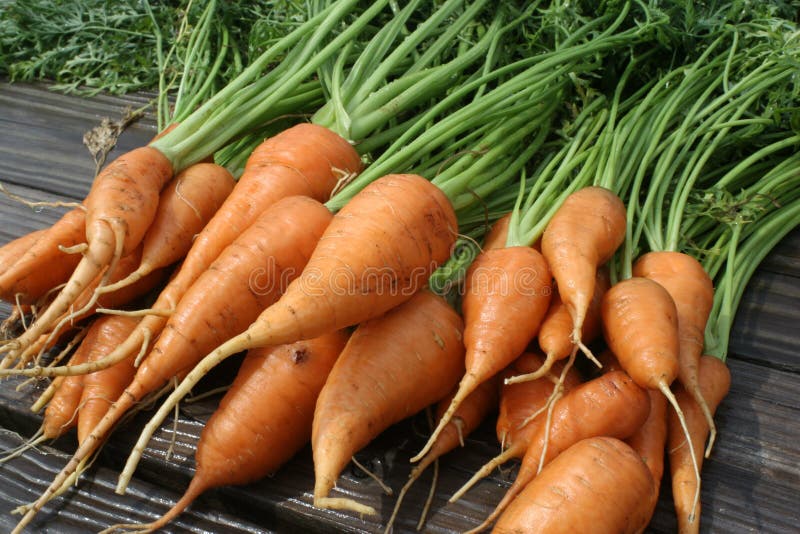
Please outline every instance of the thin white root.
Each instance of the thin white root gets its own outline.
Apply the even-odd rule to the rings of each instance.
[[[42,428],[40,428],[28,441],[12,449],[4,456],[0,458],[0,465],[8,461],[18,457],[25,453],[27,451],[34,448],[48,439],[43,434]]]
[[[376,482],[386,494],[390,496],[393,495],[393,490],[387,485],[375,474],[369,470],[363,465],[353,456],[350,460],[361,470]]]
[[[433,478],[426,501],[416,527],[417,532],[421,530],[427,517],[429,511],[435,494],[435,490],[438,482],[439,468],[439,462],[438,458],[434,462],[434,471]]]
[[[369,506],[357,502],[351,499],[343,498],[337,498],[323,497],[314,499],[314,506],[323,509],[329,509],[346,510],[365,515],[376,515],[375,509]]]

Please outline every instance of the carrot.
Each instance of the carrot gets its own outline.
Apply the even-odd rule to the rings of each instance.
[[[347,509],[363,513],[376,513],[372,508],[344,498],[333,498],[329,495],[340,473],[352,456],[386,428],[418,412],[430,404],[441,400],[456,383],[463,367],[462,319],[442,298],[424,289],[407,302],[380,317],[363,323],[356,329],[334,367],[318,399],[313,421],[312,442],[315,476],[314,505],[323,508]]]
[[[194,238],[214,215],[232,190],[235,182],[233,176],[223,167],[210,163],[198,163],[186,169],[173,178],[161,194],[154,218],[144,237],[141,263],[135,271],[123,279],[97,289],[99,293],[111,292],[136,281],[156,270],[167,266],[185,257],[191,247]]]
[[[323,205],[307,197],[290,197],[283,200],[262,214],[256,222],[231,245],[224,252],[184,296],[157,343],[139,367],[134,379],[79,448],[51,485],[29,510],[18,525],[19,530],[26,524],[83,460],[93,453],[96,447],[113,426],[132,406],[146,395],[159,389],[173,377],[185,374],[197,363],[203,354],[247,327],[264,307],[278,298],[285,283],[300,272],[323,230],[331,219],[331,214]],[[82,371],[93,371],[97,366],[95,361],[93,367]]]
[[[642,255],[633,265],[633,275],[653,279],[667,290],[675,303],[677,311],[680,346],[678,354],[678,379],[693,396],[703,411],[710,430],[705,456],[708,457],[716,437],[716,429],[711,412],[700,391],[698,376],[699,361],[703,351],[706,325],[713,304],[714,294],[713,282],[701,264],[690,255],[671,251],[655,251]]]
[[[72,304],[91,280],[109,266],[113,267],[120,258],[130,253],[139,245],[155,213],[160,191],[172,174],[172,164],[162,153],[152,147],[141,147],[122,155],[105,168],[96,178],[84,202],[86,208],[85,229],[86,246],[82,257],[65,286],[48,308],[31,326],[25,333],[14,341],[12,353],[17,355],[41,335],[49,331],[53,324]]]
[[[49,228],[45,229],[39,239],[30,245],[14,264],[4,271],[0,277],[0,298],[14,303],[19,295],[19,302],[33,304],[53,288],[67,281],[70,274],[75,268],[80,260],[80,254],[68,254],[62,251],[60,247],[71,248],[85,240],[85,212],[79,208],[75,208],[64,215]]]
[[[487,250],[478,256],[467,272],[462,307],[465,323],[466,371],[459,385],[459,390],[425,446],[411,461],[418,461],[428,450],[459,405],[480,383],[499,372],[519,356],[535,335],[550,302],[551,278],[549,269],[541,254],[530,247],[510,247],[499,249]]]
[[[649,522],[648,503],[655,500],[653,481],[641,460],[625,443],[612,437],[596,437],[582,440],[568,448],[543,469],[539,476],[528,484],[511,503],[499,519],[494,529],[496,533],[595,533],[608,532],[630,534],[642,532]]]
[[[81,398],[81,407],[78,414],[78,443],[83,442],[91,431],[130,382],[136,372],[132,358],[105,369],[85,375],[83,379],[83,390]],[[106,355],[129,334],[137,324],[138,319],[125,316],[105,316],[97,319],[90,328],[83,343],[89,346],[86,362],[92,362]],[[78,378],[75,376],[67,378]]]
[[[477,428],[490,411],[497,405],[498,395],[499,376],[495,376],[479,385],[462,403],[429,451],[412,470],[408,480],[399,493],[393,512],[386,526],[385,533],[390,531],[406,493],[427,468],[441,457],[459,446],[464,446],[464,438]],[[438,402],[436,412],[437,421],[443,415],[457,392],[455,387],[448,396]],[[417,528],[419,530],[424,521],[424,516],[420,521]]]
[[[528,380],[535,380],[550,371],[554,362],[568,357],[576,347],[572,339],[573,321],[569,310],[561,298],[559,292],[556,291],[539,330],[538,337],[539,347],[546,353],[545,363],[538,369],[524,375],[512,376],[506,379],[507,383],[511,384]],[[600,305],[603,294],[610,288],[610,278],[608,269],[600,267],[597,271],[594,289],[594,293],[587,309],[581,332],[581,338],[584,343],[589,343],[601,334],[600,315]]]
[[[569,195],[547,225],[542,236],[542,252],[555,278],[560,297],[570,313],[573,323],[572,340],[587,356],[592,357],[591,353],[582,341],[582,329],[594,292],[597,268],[608,261],[624,240],[626,225],[626,209],[619,197],[609,190],[599,186],[588,186]]]
[[[649,390],[660,391],[673,407],[683,427],[685,435],[689,435],[682,411],[669,387],[678,375],[678,361],[679,343],[677,309],[668,291],[658,283],[648,278],[633,277],[617,283],[604,295],[601,307],[604,336],[610,349],[617,357],[620,364],[638,385]],[[695,477],[698,482],[695,504],[699,501],[699,468],[695,462]]]
[[[499,413],[496,424],[496,432],[498,440],[501,444],[502,452],[487,462],[451,497],[451,501],[457,500],[476,483],[497,467],[514,458],[522,458],[542,423],[543,419],[534,420],[545,408],[555,389],[555,384],[545,376],[536,380],[513,384],[503,384],[501,388]],[[525,373],[540,368],[545,359],[539,354],[528,352],[521,355],[502,373],[501,377],[513,376],[519,373]],[[569,368],[562,385],[565,391],[569,391],[580,384],[581,380],[574,368]],[[556,364],[557,371],[561,371]]]
[[[249,351],[233,383],[204,427],[197,445],[195,474],[183,497],[161,518],[147,525],[116,525],[115,528],[127,527],[150,530],[160,529],[177,516],[204,491],[219,486],[250,483],[274,472],[301,449],[310,439],[315,403],[329,373],[347,340],[347,335],[342,330],[316,338],[291,344]]]
[[[359,157],[351,145],[332,131],[316,125],[303,123],[292,127],[264,141],[249,156],[243,173],[229,196],[194,241],[179,270],[161,292],[152,308],[132,334],[108,359],[112,362],[139,351],[157,337],[167,323],[168,318],[193,283],[205,272],[218,256],[268,208],[279,200],[295,195],[312,197],[321,202],[327,199],[339,180],[350,173],[358,173],[362,167]]]
[[[703,411],[695,400],[693,395],[682,384],[676,387],[675,396],[683,411],[691,439],[692,447],[686,447],[687,441],[677,414],[671,413],[669,419],[668,444],[673,496],[678,522],[678,531],[682,533],[699,532],[700,507],[695,505],[694,496],[699,489],[699,481],[695,475],[694,465],[702,466],[703,458],[701,452],[709,430]],[[729,391],[730,383],[730,371],[723,361],[713,356],[704,355],[699,360],[699,383],[701,392],[708,405],[709,410],[713,414],[719,404]]]
[[[579,441],[590,437],[607,436],[624,439],[633,434],[646,420],[649,410],[649,399],[645,390],[637,385],[624,371],[612,371],[579,386],[556,402],[551,426],[545,425],[539,427],[526,452],[516,479],[496,508],[482,524],[471,532],[480,531],[496,519],[508,505],[537,474],[542,468],[560,453]]]
[[[34,231],[13,240],[0,247],[0,276],[13,266],[15,262],[26,253],[49,229],[46,228]]]
[[[483,250],[487,250],[505,248],[511,219],[512,213],[508,213],[493,224],[489,232],[484,239]]]

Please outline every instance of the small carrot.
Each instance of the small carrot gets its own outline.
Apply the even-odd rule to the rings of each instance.
[[[678,523],[678,531],[683,534],[699,532],[700,507],[695,505],[695,495],[699,490],[699,482],[694,471],[695,465],[702,466],[702,446],[708,436],[709,430],[703,411],[682,383],[676,389],[675,396],[682,409],[691,438],[692,446],[688,447],[682,424],[675,413],[670,413],[668,429],[668,444],[673,496]],[[724,362],[716,357],[705,355],[700,358],[699,369],[699,383],[702,395],[708,405],[709,410],[713,414],[721,401],[727,395],[730,385],[730,371]]]
[[[133,378],[136,371],[132,358],[126,361],[117,362],[114,366],[83,376],[83,389],[78,416],[78,443],[83,442],[111,405],[125,389]],[[116,345],[126,338],[137,324],[139,319],[125,316],[105,316],[97,319],[90,328],[83,343],[89,346],[86,362],[96,361],[113,350]],[[79,375],[65,378],[78,378]]]
[[[346,509],[364,513],[376,513],[372,508],[345,498],[333,498],[329,495],[340,473],[353,455],[389,426],[418,412],[430,404],[441,400],[456,383],[463,367],[462,319],[442,298],[424,289],[416,294],[412,299],[381,317],[363,323],[356,329],[334,367],[318,399],[313,421],[312,442],[315,475],[314,506],[324,508]]]
[[[677,310],[670,293],[658,283],[648,278],[633,277],[617,283],[604,295],[601,307],[604,336],[610,349],[616,356],[620,364],[638,385],[649,390],[660,391],[673,407],[686,435],[690,435],[682,411],[669,387],[678,375],[678,361],[679,343]],[[695,463],[695,478],[698,483],[695,504],[699,501],[699,466]],[[689,440],[689,449],[694,447]]]
[[[497,467],[514,458],[522,458],[539,428],[543,424],[544,418],[535,419],[545,410],[547,403],[555,388],[555,384],[545,376],[536,380],[513,384],[503,384],[501,388],[499,413],[496,424],[496,432],[498,440],[501,444],[502,452],[487,462],[451,497],[451,501],[457,500],[477,482],[488,475]],[[539,354],[527,352],[521,355],[501,374],[501,378],[529,372],[541,367],[545,359]],[[574,368],[570,368],[566,374],[562,386],[565,392],[570,391],[582,382]],[[555,367],[560,373],[559,363]]]
[[[142,147],[123,154],[107,166],[96,178],[84,202],[86,208],[85,223],[86,246],[81,260],[75,268],[66,284],[55,299],[22,336],[14,341],[11,356],[16,356],[52,328],[55,320],[65,313],[91,280],[109,266],[113,269],[115,264],[139,245],[155,213],[160,191],[172,175],[172,164],[162,153],[152,147]]]
[[[535,380],[549,372],[554,362],[569,357],[576,347],[572,339],[573,327],[573,320],[568,307],[564,303],[557,289],[547,312],[542,322],[538,335],[539,346],[546,355],[545,363],[538,369],[524,375],[512,376],[506,379],[507,383],[511,384],[528,380]],[[603,294],[610,288],[610,278],[608,269],[600,267],[597,271],[593,297],[587,309],[581,332],[581,337],[584,343],[589,343],[601,334],[600,315],[600,305]]]
[[[700,391],[698,375],[699,361],[703,351],[706,325],[713,304],[714,294],[713,282],[701,264],[690,255],[672,251],[655,251],[642,255],[633,265],[633,275],[653,279],[661,285],[669,292],[675,303],[677,311],[680,346],[678,354],[678,379],[694,397],[704,414],[710,430],[705,456],[708,457],[716,437],[716,427],[713,420],[713,416]]]
[[[393,512],[386,526],[385,532],[390,532],[405,495],[410,488],[428,467],[440,458],[460,445],[464,447],[464,438],[477,428],[490,411],[497,405],[498,396],[499,376],[495,376],[491,379],[480,384],[462,403],[429,451],[412,470],[408,480],[399,493]],[[457,391],[455,387],[451,393],[437,404],[436,416],[438,420],[445,413]],[[425,518],[421,518],[417,530],[421,528]]]
[[[144,237],[141,262],[137,269],[125,278],[96,289],[100,293],[113,292],[140,279],[154,271],[172,264],[185,257],[191,247],[194,238],[214,215],[232,190],[235,182],[233,176],[223,167],[210,163],[199,163],[189,167],[174,177],[161,193],[154,218]]]
[[[460,403],[483,381],[498,373],[520,355],[536,333],[549,304],[552,287],[550,271],[542,255],[529,246],[487,250],[478,256],[467,272],[462,307],[465,323],[466,371],[459,385],[459,390],[425,446],[411,461],[417,461],[425,455]]]
[[[61,247],[69,249],[83,242],[85,238],[85,212],[78,207],[68,212],[49,228],[45,229],[39,239],[30,245],[14,264],[0,275],[0,297],[11,302],[17,302],[18,295],[20,303],[33,304],[52,289],[67,281],[80,260],[80,254],[68,254],[62,251]]]
[[[569,447],[543,469],[541,473],[520,492],[498,520],[494,533],[540,533],[545,534],[603,532],[629,534],[642,532],[649,522],[648,504],[654,500],[655,485],[648,471],[636,453],[623,442],[612,437],[596,437],[582,440]]]
[[[568,197],[549,222],[542,236],[542,251],[555,278],[560,297],[570,313],[573,323],[572,340],[590,358],[591,353],[582,341],[582,330],[586,315],[595,291],[596,272],[599,266],[607,262],[624,240],[626,228],[626,209],[619,197],[609,190],[599,186],[591,186],[580,189]]]
[[[505,248],[512,214],[508,213],[496,221],[491,227],[490,231],[486,236],[483,243],[483,250],[490,250],[494,249]]]
[[[204,491],[220,486],[246,484],[262,478],[274,472],[301,449],[310,439],[315,403],[329,373],[347,340],[347,336],[342,330],[316,338],[291,344],[249,351],[235,379],[214,413],[205,425],[198,442],[195,458],[196,468],[191,482],[183,497],[161,518],[147,525],[115,525],[116,529],[126,527],[150,531],[161,528],[177,516]],[[126,486],[128,473],[124,471],[117,489]],[[140,441],[133,452],[137,454],[145,444]],[[146,429],[143,435],[149,437]]]
[[[624,439],[633,434],[646,420],[649,410],[649,399],[645,390],[637,385],[624,371],[613,371],[580,385],[556,402],[551,425],[544,425],[539,428],[524,456],[516,479],[496,508],[482,524],[471,532],[480,531],[494,521],[531,480],[535,478],[543,466],[572,445],[583,439],[599,436],[607,436]]]

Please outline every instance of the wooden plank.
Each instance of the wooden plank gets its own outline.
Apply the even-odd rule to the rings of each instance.
[[[800,482],[800,385],[796,356],[800,343],[793,333],[800,311],[797,279],[800,274],[800,231],[794,230],[767,259],[749,286],[732,332],[731,345],[732,392],[718,412],[720,435],[717,448],[704,469],[702,532],[787,532],[800,522],[795,500]],[[38,87],[4,85],[0,89],[0,178],[13,192],[35,199],[80,198],[88,188],[93,164],[79,141],[84,131],[96,124],[102,114],[120,113],[127,101],[115,98],[78,99],[52,94]],[[166,452],[173,440],[170,420],[158,431],[133,481],[134,494],[122,497],[112,493],[116,475],[147,415],[141,414],[113,436],[92,471],[75,491],[49,506],[31,530],[61,532],[95,531],[114,522],[151,519],[164,512],[184,489],[193,470],[193,449],[200,431],[214,407],[214,399],[184,406],[178,422],[173,459],[166,462]],[[382,495],[376,483],[350,465],[339,480],[337,494],[348,495],[380,510],[375,518],[359,518],[352,514],[314,509],[312,505],[313,469],[308,447],[272,477],[244,487],[213,490],[166,532],[250,531],[380,532],[391,512],[395,498]],[[467,446],[442,460],[439,484],[426,531],[438,533],[459,532],[478,524],[501,497],[515,470],[493,474],[452,506],[445,499],[499,449],[489,422],[467,440]],[[64,453],[74,449],[74,435],[0,466],[0,508],[7,510],[34,498],[65,460]],[[391,428],[356,456],[396,489],[404,483],[410,468],[408,458],[424,444],[424,417],[420,416]],[[41,421],[26,409],[37,393],[34,387],[15,392],[13,380],[0,386],[0,428],[31,436]],[[53,222],[63,210],[35,211],[0,197],[0,243]],[[419,511],[428,493],[429,473],[410,491],[394,532],[413,532]],[[668,489],[666,485],[649,532],[675,532]],[[124,133],[116,153],[148,140],[154,129],[145,122]],[[14,434],[0,433],[0,449],[21,443]],[[216,373],[206,387],[229,379],[230,368]],[[16,520],[7,514],[0,514],[0,529],[9,530]]]

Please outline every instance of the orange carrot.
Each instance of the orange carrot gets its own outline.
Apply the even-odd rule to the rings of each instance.
[[[512,214],[508,213],[493,224],[489,232],[484,239],[483,250],[489,250],[502,248],[506,248],[506,243]]]
[[[105,369],[85,375],[83,379],[83,390],[78,418],[78,443],[83,442],[110,407],[132,380],[136,370],[132,358]],[[104,316],[95,321],[90,328],[83,343],[89,346],[86,362],[91,362],[103,357],[130,334],[139,319],[123,316]]]
[[[582,440],[568,448],[543,469],[541,473],[522,490],[497,521],[494,533],[519,533],[566,534],[596,532],[631,534],[643,532],[649,522],[648,503],[655,500],[653,481],[638,455],[620,440],[610,437],[597,437]]]
[[[683,427],[685,435],[689,435],[682,411],[669,387],[678,375],[678,361],[679,343],[677,309],[668,291],[658,283],[648,278],[634,277],[617,283],[604,295],[601,307],[604,336],[610,349],[616,356],[620,364],[638,385],[647,389],[660,391],[672,405]],[[695,475],[697,482],[697,492],[695,496],[695,505],[699,500],[699,467],[695,463]],[[694,450],[690,458],[694,459]]]
[[[477,428],[490,411],[497,405],[498,395],[499,376],[496,376],[480,384],[460,405],[448,424],[441,433],[429,451],[412,470],[408,480],[399,493],[392,515],[387,523],[385,533],[390,531],[405,495],[410,488],[428,467],[440,458],[460,445],[464,447],[464,438]],[[437,404],[436,416],[438,420],[445,413],[457,391],[455,387],[451,393]],[[418,531],[424,521],[424,516],[418,526]]]
[[[225,248],[250,226],[265,210],[280,199],[296,195],[311,197],[321,202],[326,200],[340,179],[361,169],[361,163],[358,154],[348,142],[330,130],[311,124],[298,124],[265,141],[256,148],[249,157],[242,175],[231,193],[217,212],[197,236],[178,271],[159,295],[150,314],[146,315],[132,335],[108,358],[112,362],[139,351],[157,337],[167,323],[167,319],[188,289],[209,267]]]
[[[581,348],[587,356],[591,357],[591,353],[582,341],[582,328],[594,293],[597,268],[608,261],[623,241],[626,227],[626,209],[621,200],[611,191],[601,187],[592,186],[580,189],[568,197],[549,222],[542,235],[542,251],[555,278],[560,297],[570,313],[573,322],[572,341]]]
[[[165,267],[185,257],[191,247],[193,239],[213,216],[233,189],[235,181],[232,175],[223,167],[210,163],[199,163],[189,167],[174,177],[161,194],[157,210],[152,223],[144,236],[141,263],[135,271],[123,279],[100,288],[98,291],[104,293],[111,292],[136,281],[159,268]]]
[[[590,437],[607,436],[624,439],[633,434],[646,420],[649,410],[649,399],[645,390],[635,384],[627,374],[621,371],[612,371],[579,386],[556,402],[551,426],[544,425],[539,428],[524,456],[520,469],[514,482],[490,516],[474,532],[482,530],[498,517],[508,505],[537,474],[542,468],[560,453],[579,441]]]
[[[567,358],[571,355],[576,346],[572,339],[573,325],[572,317],[568,308],[563,302],[558,291],[556,291],[546,315],[542,322],[538,335],[539,347],[546,353],[546,359],[543,365],[533,372],[507,378],[506,382],[511,384],[528,380],[534,380],[549,372],[554,362]],[[584,343],[589,343],[601,334],[600,315],[600,305],[603,294],[610,288],[610,279],[608,269],[600,267],[597,271],[593,297],[587,309],[581,332],[581,337]]]
[[[695,464],[702,466],[702,445],[708,436],[709,430],[704,414],[691,393],[682,384],[676,387],[675,396],[683,411],[693,447],[686,447],[687,441],[680,422],[674,413],[670,413],[668,446],[672,483],[673,498],[678,521],[678,531],[683,534],[699,532],[700,507],[695,505],[694,496],[699,489],[699,483],[694,470]],[[726,364],[716,357],[705,355],[700,358],[699,367],[699,381],[701,392],[712,414],[729,391],[730,383],[730,373]]]
[[[442,298],[424,289],[409,301],[380,317],[363,323],[356,329],[335,365],[318,399],[313,421],[312,442],[315,476],[314,505],[323,508],[347,509],[363,513],[376,513],[372,508],[345,498],[333,498],[329,495],[340,473],[353,455],[389,426],[416,413],[432,403],[441,400],[456,383],[463,370],[462,320]]]
[[[13,240],[0,247],[0,277],[19,260],[49,229],[45,228],[34,231]]]
[[[54,439],[62,435],[68,430],[76,426],[78,422],[78,414],[84,383],[82,375],[73,377],[59,377],[55,392],[45,410],[42,428],[44,439]],[[71,364],[81,364],[87,360],[89,353],[89,345],[82,343],[70,359]]]
[[[347,340],[347,336],[342,330],[316,338],[291,344],[249,351],[233,383],[204,427],[197,445],[195,474],[183,497],[161,518],[147,525],[117,525],[117,527],[136,527],[140,529],[155,530],[161,528],[177,516],[204,491],[219,486],[250,483],[274,472],[301,449],[310,439],[315,403],[329,373]]]
[[[459,390],[426,445],[411,461],[417,461],[425,455],[462,400],[482,382],[502,370],[521,354],[536,333],[549,304],[552,287],[550,272],[542,255],[530,247],[511,247],[484,251],[478,256],[467,272],[462,307],[465,323],[466,371],[459,385]]]
[[[706,324],[713,304],[714,293],[713,282],[701,264],[693,257],[683,253],[670,251],[647,252],[633,264],[633,275],[653,279],[667,290],[675,303],[677,311],[680,346],[678,354],[678,379],[694,397],[696,401],[702,409],[710,429],[709,440],[705,454],[708,458],[716,436],[716,429],[712,414],[700,392],[698,373],[699,361],[703,351]]]
[[[264,307],[278,298],[286,282],[299,273],[332,216],[323,205],[307,197],[289,197],[269,209],[229,247],[224,252],[184,296],[156,345],[139,367],[135,378],[57,476],[51,485],[29,510],[18,525],[24,526],[82,462],[91,454],[114,425],[132,406],[146,395],[157,390],[174,377],[186,374],[207,351],[246,328]]]
[[[66,282],[80,260],[80,254],[66,254],[59,247],[69,248],[79,244],[85,239],[85,214],[82,209],[76,208],[68,212],[49,228],[44,230],[42,236],[25,251],[14,264],[0,275],[0,297],[14,303],[18,295],[21,303],[33,304],[54,287]]]
[[[500,407],[496,425],[497,438],[501,444],[502,452],[487,462],[451,497],[451,501],[457,500],[476,483],[497,467],[514,458],[522,458],[539,428],[544,423],[544,418],[537,418],[544,410],[555,389],[555,384],[545,377],[536,380],[513,384],[504,384],[501,389]],[[519,357],[502,373],[501,377],[513,376],[517,374],[530,372],[541,367],[545,359],[540,354],[525,353]],[[565,391],[569,391],[580,384],[581,380],[574,368],[569,368],[562,385]],[[561,373],[558,363],[555,369]]]
[[[105,168],[96,178],[89,193],[84,202],[86,208],[85,229],[86,246],[81,259],[65,286],[43,314],[39,316],[26,332],[15,340],[11,356],[15,357],[43,334],[49,331],[55,322],[72,304],[91,280],[109,266],[113,268],[117,261],[134,250],[140,243],[155,213],[160,191],[172,175],[172,164],[162,153],[152,147],[141,147],[122,155]]]

